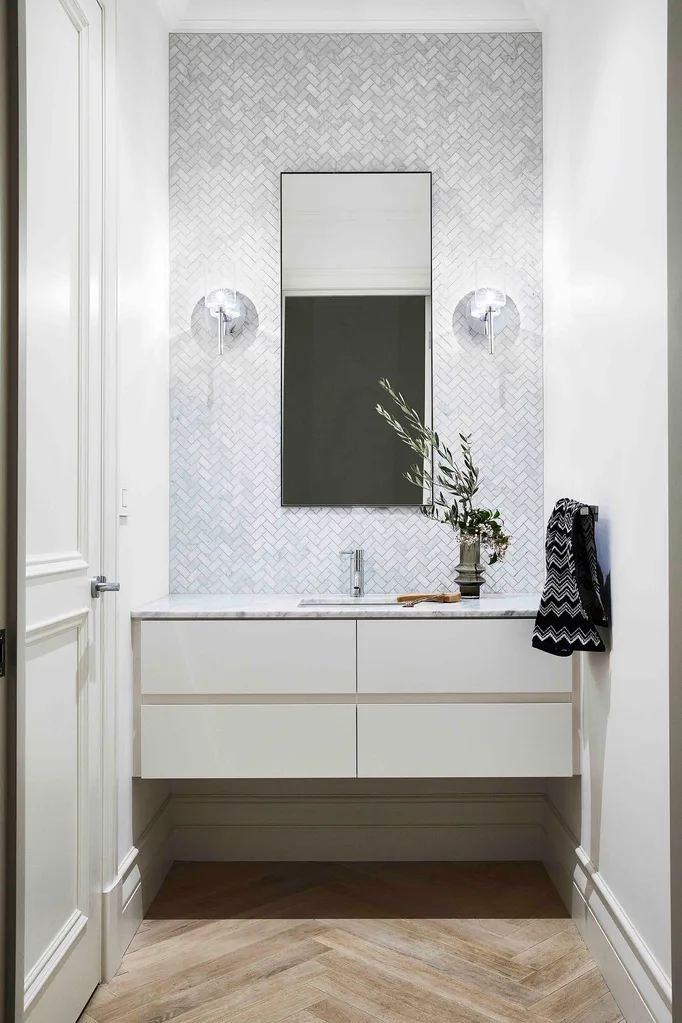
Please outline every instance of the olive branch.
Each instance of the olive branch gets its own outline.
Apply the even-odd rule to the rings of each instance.
[[[422,506],[421,511],[425,516],[450,525],[459,535],[460,543],[471,544],[478,542],[488,552],[490,565],[503,560],[512,538],[504,532],[504,522],[499,511],[476,506],[475,499],[479,489],[479,470],[473,461],[471,435],[460,433],[459,438],[462,466],[458,465],[451,448],[441,441],[438,433],[422,422],[418,413],[410,407],[401,393],[395,391],[387,379],[381,379],[379,383],[403,415],[404,423],[377,403],[376,410],[386,421],[405,444],[420,457],[421,462],[413,464],[404,476],[412,485],[433,493],[433,503]]]

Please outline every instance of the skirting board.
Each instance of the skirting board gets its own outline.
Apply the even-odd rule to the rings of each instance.
[[[427,860],[509,860],[541,859],[543,847],[542,817],[544,800],[543,794],[502,794],[384,795],[264,796],[177,794],[173,797],[173,858],[179,860],[273,861],[382,860],[392,861]]]
[[[160,887],[173,862],[171,851],[172,815],[171,797],[168,796],[142,834],[136,846],[132,847],[120,866],[116,878],[103,892],[103,928],[102,973],[105,982],[110,980],[118,970],[125,951],[143,920],[144,915]]]
[[[547,798],[544,813],[544,829],[546,844],[544,860],[546,868],[577,925],[628,1023],[672,1023],[672,991],[670,981],[665,975],[611,891],[552,803]]]

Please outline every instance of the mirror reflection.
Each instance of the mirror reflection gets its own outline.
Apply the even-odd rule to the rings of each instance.
[[[425,499],[404,477],[415,457],[374,410],[385,398],[378,381],[387,377],[426,422],[431,422],[431,174],[421,173],[284,173],[281,182],[282,313],[283,323],[282,505],[419,506]]]

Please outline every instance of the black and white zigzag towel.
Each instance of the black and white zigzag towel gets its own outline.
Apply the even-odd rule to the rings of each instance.
[[[604,607],[602,574],[597,560],[594,517],[592,513],[580,514],[585,505],[563,497],[556,504],[548,522],[545,548],[546,556],[546,579],[533,634],[532,645],[540,650],[560,656],[568,656],[575,651],[604,652],[605,646],[596,626],[608,626],[608,619]]]

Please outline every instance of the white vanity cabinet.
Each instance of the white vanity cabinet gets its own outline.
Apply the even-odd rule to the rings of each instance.
[[[350,777],[356,774],[356,630],[354,621],[272,621],[171,620],[142,622],[138,624],[139,668],[138,763],[140,775],[147,778],[276,777]]]
[[[147,778],[295,778],[535,777],[570,776],[574,769],[574,710],[571,659],[553,658],[531,648],[532,617],[483,616],[477,606],[446,615],[420,608],[371,613],[300,613],[290,597],[290,608],[267,617],[267,611],[194,617],[140,612],[134,627],[136,676],[135,745],[137,774]]]
[[[211,620],[170,620],[143,623],[141,641],[141,691],[145,694],[209,695],[248,694],[356,694],[356,626],[353,620],[259,620],[237,621]]]
[[[360,620],[357,624],[357,651],[358,693],[400,693],[505,694],[571,694],[570,660],[548,656],[534,649],[531,644],[534,622],[529,619],[500,618],[452,619],[431,618],[416,620]]]
[[[142,705],[141,712],[140,775],[147,778],[333,778],[354,777],[356,773],[356,708],[350,704],[201,704]]]
[[[484,777],[563,776],[573,774],[572,711],[572,681],[570,660],[549,657],[531,648],[533,620],[505,618],[458,620],[359,621],[357,627],[358,735],[358,774],[363,777]]]

